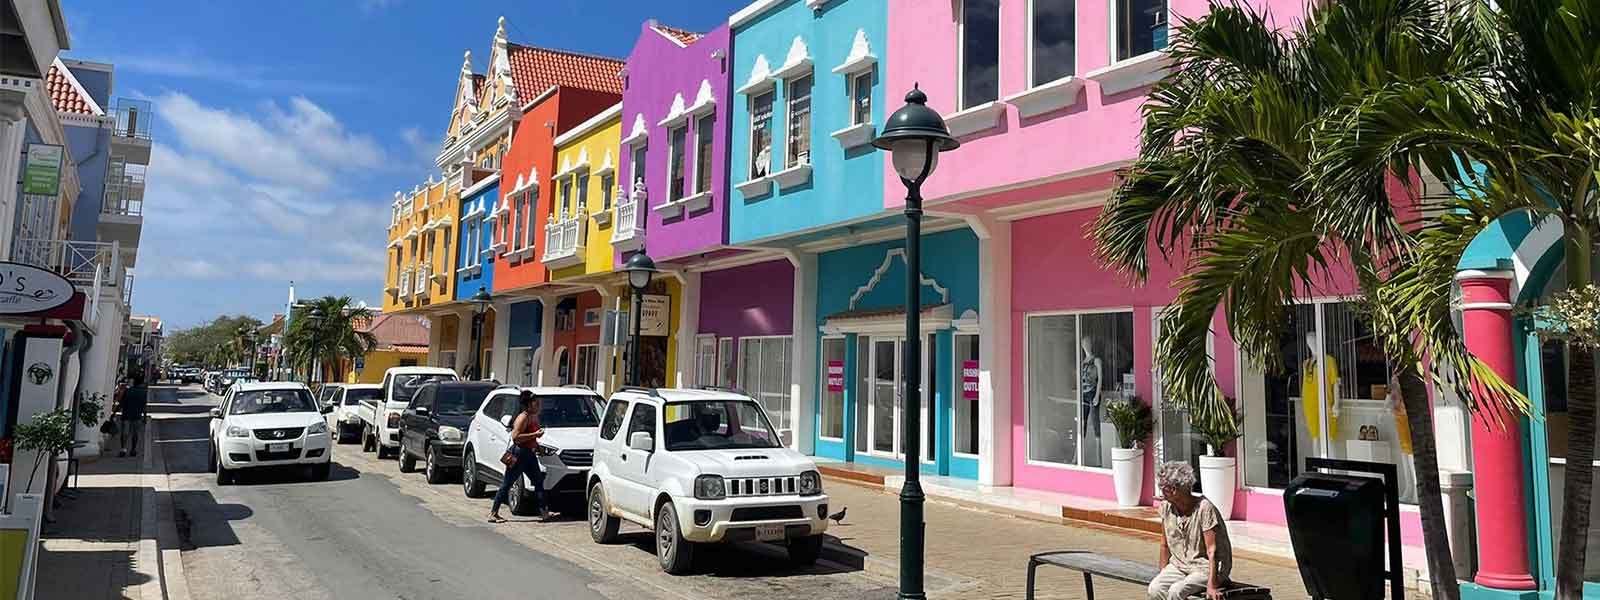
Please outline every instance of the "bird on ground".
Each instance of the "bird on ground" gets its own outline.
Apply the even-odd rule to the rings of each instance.
[[[846,516],[846,514],[848,507],[843,507],[841,510],[826,517],[834,522],[841,525]]]

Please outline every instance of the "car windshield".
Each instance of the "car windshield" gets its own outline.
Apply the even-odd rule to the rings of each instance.
[[[319,390],[318,399],[319,402],[325,403],[330,400],[336,393],[338,388],[334,386],[329,385],[323,387]]]
[[[781,447],[779,439],[756,402],[744,400],[706,400],[667,403],[664,415],[666,449],[670,451],[771,448]]]
[[[598,410],[593,396],[585,395],[541,395],[540,425],[549,428],[580,427],[597,427],[599,420]]]
[[[276,390],[255,390],[238,392],[233,396],[230,414],[241,415],[275,413],[304,412],[315,412],[313,401],[308,391],[301,389],[280,389]]]
[[[381,389],[373,388],[362,388],[358,389],[347,389],[344,396],[343,405],[357,405],[364,401],[376,401],[381,399],[382,395]]]
[[[446,374],[401,374],[394,377],[392,402],[409,404],[416,393],[424,384],[436,381],[454,381],[456,377]]]
[[[487,394],[496,388],[492,385],[480,385],[482,386],[440,387],[435,395],[434,408],[435,414],[442,416],[466,416],[474,414],[482,404]]]

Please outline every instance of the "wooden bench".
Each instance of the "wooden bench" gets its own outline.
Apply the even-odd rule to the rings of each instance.
[[[1036,569],[1041,565],[1052,565],[1083,573],[1087,600],[1094,600],[1093,576],[1147,586],[1159,572],[1157,568],[1149,564],[1112,557],[1088,551],[1057,551],[1035,554],[1030,557],[1028,566],[1026,596],[1027,600],[1033,600],[1035,596],[1035,581]],[[1223,587],[1223,597],[1228,600],[1271,600],[1270,589],[1231,581]],[[1190,597],[1203,600],[1204,593]]]

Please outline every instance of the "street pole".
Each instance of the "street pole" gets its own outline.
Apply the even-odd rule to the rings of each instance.
[[[633,292],[633,330],[630,342],[629,361],[629,377],[630,385],[640,386],[639,377],[640,346],[642,327],[642,303],[643,289],[635,288]]]
[[[476,380],[481,379],[482,333],[484,314],[480,306],[479,311],[474,314],[473,326],[474,340],[474,353],[471,372],[471,379]]]
[[[905,449],[905,480],[900,494],[901,510],[901,565],[899,599],[904,600],[923,600],[925,525],[923,515],[925,498],[920,483],[920,375],[921,365],[920,340],[920,229],[923,212],[919,181],[905,180],[908,190],[904,213],[906,220],[905,254],[907,278],[906,313],[905,317],[906,337],[903,355],[903,406],[905,429],[902,439],[907,440]]]

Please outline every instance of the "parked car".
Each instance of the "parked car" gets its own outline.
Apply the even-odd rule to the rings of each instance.
[[[307,466],[313,479],[327,479],[331,468],[331,438],[322,413],[304,384],[289,382],[244,383],[230,390],[219,407],[211,409],[209,466],[215,471],[218,485],[231,484],[239,470],[275,466]]]
[[[460,469],[466,432],[486,397],[499,386],[492,382],[436,382],[426,384],[420,389],[402,414],[400,430],[399,466],[400,472],[410,472],[415,469],[417,461],[423,461],[427,481],[433,484],[444,483],[448,474]]]
[[[363,425],[358,410],[363,401],[379,401],[382,397],[381,387],[377,384],[343,384],[338,386],[332,398],[324,403],[332,409],[327,415],[337,443],[346,443],[359,440]]]
[[[811,459],[783,446],[760,404],[747,396],[731,391],[624,388],[613,395],[605,412],[594,452],[594,465],[588,484],[588,517],[592,538],[599,543],[616,543],[621,519],[653,529],[660,568],[677,575],[688,571],[696,544],[742,541],[785,541],[792,563],[810,565],[818,558],[827,524],[828,498],[823,492],[820,473]]]
[[[585,485],[593,461],[594,445],[604,398],[586,387],[526,387],[504,386],[494,391],[476,413],[467,432],[467,444],[463,454],[463,492],[468,497],[481,497],[489,485],[498,486],[504,477],[500,456],[510,443],[509,430],[518,411],[520,391],[526,390],[542,398],[540,424],[545,430],[538,452],[547,504],[561,512],[573,512],[583,505]],[[514,483],[508,500],[513,515],[530,515],[534,510],[531,491],[533,482],[524,477]]]
[[[185,385],[200,383],[203,377],[203,371],[196,367],[189,367],[182,370],[179,374],[179,381]]]
[[[338,383],[323,383],[313,390],[319,406],[330,404],[335,395],[344,384]]]
[[[407,407],[418,390],[427,383],[439,381],[456,381],[460,379],[453,370],[443,367],[393,367],[386,371],[381,385],[382,399],[364,402],[356,409],[363,423],[363,451],[376,451],[379,458],[387,458],[399,448],[399,430],[401,413]]]
[[[219,388],[222,375],[222,373],[217,371],[206,372],[204,383],[204,387],[207,391],[221,396],[223,390]]]

